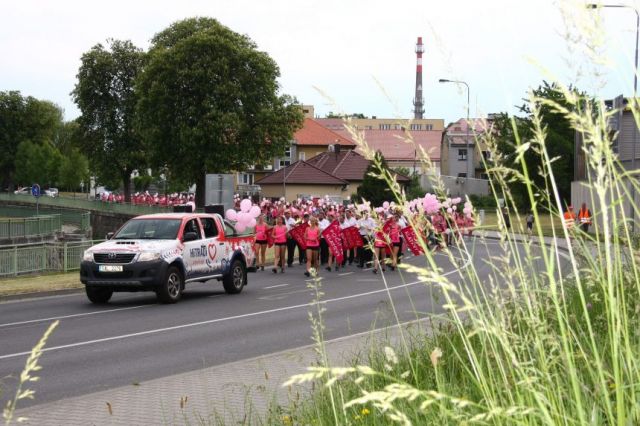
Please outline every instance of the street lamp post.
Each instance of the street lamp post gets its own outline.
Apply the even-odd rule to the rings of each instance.
[[[448,83],[465,84],[467,91],[467,108],[466,137],[466,141],[467,159],[466,163],[467,178],[473,177],[470,166],[470,161],[472,157],[469,147],[469,129],[470,123],[469,119],[470,105],[470,90],[469,86],[465,81],[444,79],[439,79],[439,83]]]
[[[634,73],[633,96],[632,105],[635,112],[637,105],[636,99],[637,95],[638,60],[638,47],[640,32],[640,14],[635,7],[628,5],[606,4],[599,5],[597,4],[588,4],[585,6],[589,9],[608,8],[624,8],[633,10],[636,15],[636,28],[635,51]],[[636,155],[637,135],[638,131],[637,126],[634,125],[631,167],[632,172],[635,172],[636,168]],[[635,228],[635,214],[634,210],[635,198],[635,186],[632,182],[631,189],[631,204],[630,208],[631,228],[633,231]]]

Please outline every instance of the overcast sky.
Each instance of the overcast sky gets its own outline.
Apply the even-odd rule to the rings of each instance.
[[[438,83],[439,78],[461,79],[471,86],[471,116],[513,110],[531,86],[538,86],[545,77],[545,70],[565,83],[574,81],[577,66],[584,58],[582,52],[570,49],[565,40],[566,26],[560,10],[575,7],[572,17],[595,13],[600,16],[605,37],[602,51],[609,58],[603,73],[604,86],[589,78],[580,78],[578,87],[606,98],[632,93],[635,16],[632,10],[612,9],[585,12],[582,1],[573,0],[397,1],[365,0],[214,0],[148,1],[144,0],[76,1],[19,0],[2,2],[0,8],[0,91],[19,90],[24,94],[55,102],[64,109],[66,120],[80,115],[69,94],[74,87],[82,53],[108,38],[129,39],[146,50],[152,36],[177,20],[197,16],[213,17],[236,32],[247,34],[279,64],[281,92],[295,96],[302,103],[315,105],[317,115],[323,116],[329,111],[359,112],[370,116],[411,118],[415,85],[415,42],[422,35],[425,47],[423,76],[426,118],[443,118],[447,123],[466,115],[466,93],[455,85]],[[317,88],[336,101],[333,106]]]

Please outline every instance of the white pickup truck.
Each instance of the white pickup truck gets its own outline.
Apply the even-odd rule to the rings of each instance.
[[[222,281],[225,291],[230,294],[240,293],[247,282],[247,270],[253,270],[255,264],[254,235],[238,235],[232,225],[216,214],[177,213],[138,216],[128,221],[105,242],[93,246],[84,252],[80,270],[80,278],[86,289],[87,296],[92,303],[107,303],[115,291],[155,291],[159,300],[164,303],[174,303],[180,300],[186,283],[207,281],[211,279]]]

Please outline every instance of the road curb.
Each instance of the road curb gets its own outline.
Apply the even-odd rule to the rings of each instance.
[[[84,292],[84,288],[74,288],[70,289],[52,290],[47,290],[39,292],[20,293],[8,295],[4,295],[0,296],[0,303],[21,300],[34,299],[55,296],[74,294],[80,294]]]

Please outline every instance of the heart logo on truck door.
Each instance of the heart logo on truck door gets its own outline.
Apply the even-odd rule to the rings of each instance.
[[[217,253],[217,249],[215,245],[215,244],[210,243],[209,245],[208,243],[208,252],[209,258],[214,261]]]

